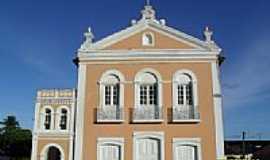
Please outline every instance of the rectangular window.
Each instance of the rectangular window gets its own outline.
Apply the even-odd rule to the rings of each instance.
[[[113,105],[118,105],[119,103],[119,85],[117,84],[118,85],[114,85],[113,88]]]
[[[140,88],[140,105],[157,105],[157,86],[154,84],[150,84],[152,85],[141,85]]]
[[[97,160],[124,160],[124,139],[122,138],[98,138],[97,149]]]
[[[140,104],[143,105],[147,105],[147,86],[140,86]]]
[[[177,101],[178,105],[193,105],[192,84],[190,83],[186,85],[182,85],[182,84],[177,86]]]
[[[105,99],[105,105],[110,105],[108,106],[115,105],[119,105],[119,84],[115,84],[117,85],[106,85],[105,88],[105,95],[104,99],[105,97],[104,101]]]
[[[202,159],[201,154],[201,150],[200,139],[196,138],[185,139],[179,138],[173,138],[173,148],[174,160],[200,160]]]
[[[178,97],[178,105],[184,105],[184,86],[182,85],[178,85],[177,89]]]
[[[193,98],[192,93],[192,86],[190,82],[186,87],[186,97],[187,105],[193,105],[193,103],[192,96]]]

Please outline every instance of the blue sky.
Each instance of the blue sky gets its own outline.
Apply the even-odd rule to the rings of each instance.
[[[0,55],[1,61],[0,74],[0,119],[10,114],[17,116],[23,127],[32,128],[33,122],[35,95],[37,89],[44,88],[76,88],[76,68],[72,63],[76,50],[80,45],[83,39],[83,32],[91,25],[97,40],[105,36],[113,33],[129,25],[131,19],[138,18],[145,2],[141,0],[131,0],[127,1],[119,0],[78,0],[74,1],[60,0],[48,0],[44,1],[38,0],[3,0],[0,6]],[[270,129],[269,125],[270,119],[270,74],[269,70],[270,66],[270,1],[265,0],[249,1],[242,1],[228,0],[224,1],[210,0],[151,0],[159,18],[165,18],[168,25],[202,39],[202,32],[205,26],[209,25],[214,31],[214,40],[222,47],[227,58],[222,67],[222,82],[224,98],[224,112],[225,134],[226,138],[237,138],[241,131],[245,130],[252,136],[260,134],[265,139],[270,139]]]

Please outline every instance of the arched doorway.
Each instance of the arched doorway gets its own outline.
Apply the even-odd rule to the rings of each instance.
[[[49,147],[47,154],[47,160],[61,160],[61,153],[59,149],[53,146]]]
[[[64,151],[62,147],[60,145],[52,143],[45,145],[44,147],[42,151],[41,150],[40,159],[38,160],[63,160],[65,159],[64,155]]]

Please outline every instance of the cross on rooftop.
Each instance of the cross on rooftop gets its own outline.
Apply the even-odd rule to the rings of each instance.
[[[150,4],[150,0],[146,0],[146,3],[148,7]]]

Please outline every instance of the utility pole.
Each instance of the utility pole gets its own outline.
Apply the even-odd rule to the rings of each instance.
[[[243,159],[245,159],[246,151],[246,147],[245,143],[246,133],[244,130],[242,133],[242,153]]]

